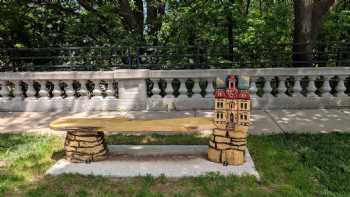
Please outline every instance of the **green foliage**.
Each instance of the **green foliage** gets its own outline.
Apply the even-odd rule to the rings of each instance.
[[[173,135],[170,137],[163,135],[158,134],[146,135],[137,136],[131,135],[127,135],[120,134],[116,135],[111,135],[106,137],[107,143],[112,144],[151,144],[158,145],[167,144],[182,145],[186,145],[201,144],[205,145],[208,143],[208,139],[209,138],[198,135],[193,135],[185,134],[181,135],[177,134],[178,135]]]
[[[151,43],[154,38],[158,40],[159,44],[201,45],[206,44],[228,44],[227,29],[228,22],[227,17],[232,17],[234,38],[237,45],[255,44],[260,45],[284,43],[292,42],[293,20],[293,3],[289,1],[248,1],[241,1],[236,0],[206,1],[202,0],[194,1],[186,1],[169,0],[165,1],[167,8],[165,14],[155,19],[162,24],[160,29],[155,35],[145,34],[145,40]],[[75,1],[56,1],[46,4],[39,4],[29,0],[23,1],[9,0],[0,2],[0,41],[3,47],[13,47],[17,46],[32,47],[65,46],[97,46],[108,45],[137,44],[139,36],[128,30],[122,23],[123,18],[118,13],[119,5],[102,1],[95,6],[93,11],[85,9]],[[347,6],[341,5],[331,12],[325,22],[320,38],[335,41],[343,40],[349,38],[350,16]],[[136,9],[135,1],[131,1],[130,5],[132,12]],[[147,1],[147,3],[158,5],[161,1]]]
[[[96,13],[89,12],[81,8],[76,2],[72,1],[63,2],[59,1],[53,1],[53,3],[43,4],[34,3],[31,1],[22,1],[10,0],[0,2],[0,42],[3,47],[16,47],[20,46],[27,47],[46,47],[69,46],[95,46],[107,44],[120,43],[126,38],[127,33],[121,28],[120,19],[113,9],[110,5],[105,5],[98,8],[98,13],[102,17],[96,17]]]
[[[22,1],[12,0],[0,1],[0,48],[51,47],[64,47],[71,46],[83,47],[153,45],[218,45],[222,46],[211,50],[197,50],[181,47],[171,51],[140,51],[145,57],[140,61],[147,61],[147,55],[152,52],[161,65],[199,63],[204,62],[209,65],[220,63],[226,63],[232,66],[232,52],[236,67],[247,67],[282,66],[291,60],[294,22],[293,1],[284,1],[268,0],[264,1],[224,0],[209,1],[205,0],[188,1],[168,0],[144,0],[124,1],[127,5],[113,1],[93,1],[89,0],[75,1],[50,1],[51,3],[41,4],[36,1],[26,0]],[[326,18],[316,41],[343,42],[343,46],[337,46],[347,51],[349,47],[350,20],[349,4],[341,0],[337,7],[331,10]],[[349,59],[349,54],[341,50],[337,51],[333,46],[322,46],[315,47],[316,57],[320,60],[333,60],[337,58]],[[8,63],[8,54],[0,51],[0,66]],[[188,54],[212,54],[208,57],[186,58]],[[185,56],[181,59],[172,59],[163,55],[176,54]],[[229,45],[231,38],[234,45],[233,49]],[[232,36],[228,31],[232,26]],[[332,55],[324,55],[325,51]],[[77,2],[85,2],[85,5]]]

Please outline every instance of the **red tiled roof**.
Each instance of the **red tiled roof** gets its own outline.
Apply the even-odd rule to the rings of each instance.
[[[250,96],[248,92],[249,91],[240,91],[229,89],[225,90],[221,89],[219,89],[214,92],[214,94],[215,98],[219,98],[234,99],[239,99],[250,100]]]
[[[219,98],[234,99],[239,99],[250,100],[250,96],[248,90],[239,90],[234,86],[233,88],[217,89],[215,90],[214,94],[215,98]],[[233,75],[228,75],[226,79],[228,81],[236,81],[236,77]]]
[[[214,94],[215,98],[226,98],[227,97],[226,93],[224,89],[219,89],[215,90]]]
[[[226,89],[226,94],[228,99],[237,99],[238,95],[238,91],[235,89]]]
[[[248,91],[239,91],[238,97],[237,98],[239,99],[250,100],[250,95]]]

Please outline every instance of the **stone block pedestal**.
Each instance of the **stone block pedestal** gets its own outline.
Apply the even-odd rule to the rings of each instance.
[[[216,128],[213,133],[210,137],[208,151],[208,158],[210,161],[232,165],[242,165],[245,161],[245,157],[247,137],[245,132],[235,131],[228,131],[224,129],[220,129]]]
[[[66,137],[64,148],[66,155],[66,159],[74,163],[85,162],[90,163],[88,162],[106,160],[108,152],[107,147],[105,143],[104,137],[104,133],[99,131],[91,131],[87,132],[81,131],[68,131]]]

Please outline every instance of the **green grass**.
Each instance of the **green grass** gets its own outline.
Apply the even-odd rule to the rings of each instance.
[[[145,135],[141,135],[137,136],[133,135],[124,135],[118,134],[120,135],[115,135],[107,136],[106,140],[108,144],[129,144],[133,145],[144,144],[163,145],[167,144],[178,145],[186,145],[201,144],[205,145],[208,144],[208,137],[204,137],[199,135],[191,135],[193,134],[185,135],[186,134],[180,135],[170,135],[172,136],[166,135],[157,134]]]
[[[260,182],[253,177],[223,177],[213,173],[202,177],[176,179],[164,177],[155,178],[150,176],[125,179],[117,179],[95,176],[83,176],[74,174],[57,176],[43,176],[46,169],[62,156],[62,146],[63,140],[56,137],[49,137],[29,135],[0,135],[0,160],[4,164],[0,165],[0,196],[143,196],[282,196],[350,196],[350,134],[337,134],[295,135],[249,136],[248,145],[258,171],[262,177]],[[128,136],[116,135],[107,137],[108,143],[119,144],[206,144],[208,139],[198,136],[185,135],[169,136],[154,135],[148,136]]]

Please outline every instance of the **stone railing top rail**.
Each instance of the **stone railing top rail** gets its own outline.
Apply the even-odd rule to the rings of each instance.
[[[78,80],[121,79],[119,80],[127,79],[166,78],[212,78],[225,76],[229,74],[255,76],[321,76],[343,76],[350,75],[350,67],[324,67],[320,68],[270,68],[248,69],[218,69],[184,70],[157,70],[139,69],[135,70],[129,69],[124,69],[112,71],[67,71],[45,72],[0,72],[0,80],[74,80]]]
[[[44,72],[0,72],[0,80],[86,80],[97,79],[95,80],[102,79],[141,79],[148,78],[149,71],[146,69],[130,70],[132,69],[120,69],[122,70],[108,71],[66,71]]]
[[[150,70],[149,78],[175,78],[173,77],[180,78],[208,78],[220,76],[225,76],[229,74],[241,75],[256,76],[310,76],[314,75],[319,76],[319,75],[326,76],[331,75],[329,76],[340,75],[338,76],[345,75],[350,75],[350,67],[324,67],[320,68],[270,68],[248,69],[219,69],[197,70]]]

